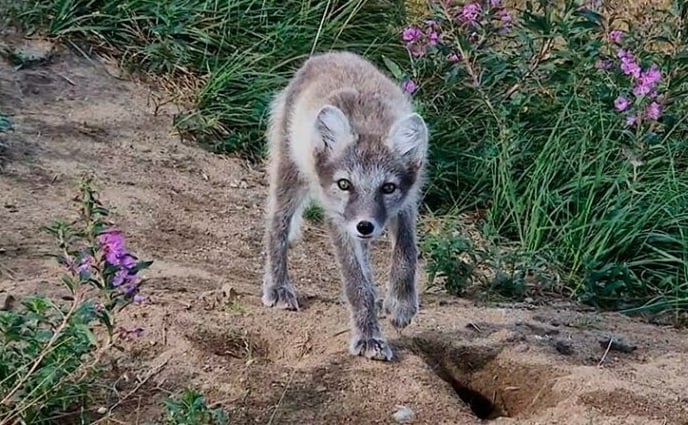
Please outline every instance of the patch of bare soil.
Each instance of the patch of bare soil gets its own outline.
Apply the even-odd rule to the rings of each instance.
[[[414,410],[416,424],[477,424],[489,417],[496,424],[688,424],[688,333],[650,325],[620,315],[583,312],[569,306],[528,309],[483,307],[441,295],[423,293],[420,314],[400,336],[384,321],[384,329],[400,360],[385,364],[348,355],[347,307],[341,302],[339,276],[324,230],[308,222],[303,242],[291,249],[290,268],[304,305],[300,313],[265,309],[259,299],[262,262],[263,202],[266,192],[264,170],[181,143],[171,132],[172,108],[160,108],[155,115],[147,86],[114,78],[102,63],[59,51],[50,62],[17,71],[5,62],[0,65],[0,108],[11,115],[16,129],[5,136],[6,156],[0,174],[0,293],[20,298],[31,293],[55,293],[58,267],[48,256],[52,241],[36,229],[71,212],[70,196],[82,172],[95,172],[104,203],[115,208],[115,217],[129,236],[131,249],[143,258],[156,260],[147,272],[149,304],[132,307],[123,319],[126,325],[144,327],[143,335],[128,342],[118,368],[123,394],[140,378],[148,381],[115,411],[116,420],[137,424],[160,415],[159,401],[185,386],[195,386],[228,411],[232,424],[388,424],[398,404]],[[623,337],[636,348],[627,352],[607,350],[606,337]],[[375,261],[381,283],[388,268],[385,243],[379,243]]]

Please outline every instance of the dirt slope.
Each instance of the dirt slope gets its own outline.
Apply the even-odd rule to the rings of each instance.
[[[123,393],[139,379],[149,378],[141,388],[118,408],[114,417],[125,423],[142,423],[159,415],[158,403],[167,393],[188,385],[197,387],[229,411],[231,424],[387,424],[398,404],[414,410],[416,424],[476,424],[481,422],[453,388],[468,397],[465,385],[494,401],[503,414],[494,424],[688,424],[688,334],[635,321],[618,315],[586,313],[565,306],[534,309],[487,308],[441,295],[423,294],[419,318],[400,336],[385,321],[384,328],[401,360],[389,365],[348,356],[347,307],[341,303],[339,277],[323,228],[309,224],[302,244],[292,249],[290,267],[304,306],[301,312],[269,311],[260,304],[262,204],[266,191],[263,169],[252,169],[236,159],[212,155],[171,135],[172,108],[163,109],[155,116],[145,86],[111,77],[100,62],[62,52],[49,64],[16,72],[4,61],[0,66],[0,110],[11,113],[16,131],[5,136],[6,156],[0,176],[0,294],[54,293],[57,268],[47,256],[51,241],[36,228],[71,212],[68,198],[82,171],[95,172],[104,203],[113,207],[135,253],[156,262],[148,272],[151,303],[130,309],[125,325],[144,327],[144,335],[127,343],[127,352],[120,363]],[[597,366],[606,350],[598,341],[609,336],[620,336],[638,346],[631,354],[609,351],[602,366]],[[376,261],[379,282],[384,282],[386,244],[379,244]],[[474,409],[485,411],[486,402],[475,398]]]

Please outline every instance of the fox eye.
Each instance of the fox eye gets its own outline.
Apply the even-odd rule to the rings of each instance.
[[[382,185],[382,192],[386,194],[391,194],[396,190],[397,186],[393,183],[386,183]]]
[[[343,191],[347,191],[350,190],[351,186],[351,182],[349,180],[345,179],[339,179],[337,182],[338,188]]]

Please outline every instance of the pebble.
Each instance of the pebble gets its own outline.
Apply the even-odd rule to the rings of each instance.
[[[392,416],[394,420],[398,423],[402,424],[411,423],[415,416],[414,412],[408,407],[401,405],[396,406],[396,412]]]

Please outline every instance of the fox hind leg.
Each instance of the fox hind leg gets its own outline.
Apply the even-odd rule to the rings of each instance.
[[[308,196],[304,196],[301,202],[297,207],[290,221],[289,227],[288,238],[288,243],[290,247],[295,244],[302,238],[303,215],[309,203],[310,198]]]

